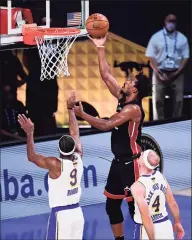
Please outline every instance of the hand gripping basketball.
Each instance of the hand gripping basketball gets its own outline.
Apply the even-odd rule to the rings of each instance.
[[[93,38],[89,36],[87,37],[91,40],[92,40],[95,45],[99,48],[100,47],[104,47],[105,44],[107,39],[108,33],[102,38]]]

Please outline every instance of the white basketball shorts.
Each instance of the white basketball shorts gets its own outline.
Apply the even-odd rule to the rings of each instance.
[[[79,204],[68,205],[70,206],[61,207],[57,207],[53,208],[50,216],[48,222],[47,232],[47,236],[46,239],[49,240],[67,240],[71,239],[80,240],[83,238],[84,223],[84,219],[83,214],[81,207],[79,207]]]
[[[174,240],[174,236],[172,224],[170,220],[167,220],[165,221],[154,223],[155,237],[155,239],[168,240]],[[143,225],[139,224],[136,224],[135,226],[134,239],[137,240],[147,240],[149,239],[145,229]]]

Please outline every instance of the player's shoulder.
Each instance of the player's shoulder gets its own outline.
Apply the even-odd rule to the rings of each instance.
[[[134,199],[137,201],[137,199],[141,197],[142,196],[144,197],[145,196],[145,192],[146,190],[144,186],[137,180],[138,181],[134,182],[130,188],[132,194]]]
[[[158,180],[159,181],[163,181],[167,182],[166,177],[163,175],[164,174],[159,171],[156,171],[155,176]]]
[[[144,114],[142,109],[142,105],[141,107],[138,103],[134,102],[136,103],[132,103],[127,106],[129,106],[129,110],[127,110],[127,114],[130,118],[128,119],[131,121],[136,122],[140,124],[141,122],[141,120]]]
[[[156,170],[154,175],[160,177],[164,177],[162,173],[160,171]]]
[[[61,161],[61,159],[53,156],[47,156],[49,157],[45,157],[45,160],[53,163],[54,164],[60,163]]]
[[[62,167],[61,166],[61,162],[57,157],[49,156],[48,157],[44,157],[44,162],[45,162],[48,169],[54,171],[56,170],[57,172],[58,168]]]
[[[136,114],[139,115],[141,114],[141,108],[138,103],[134,102],[129,104],[128,104],[124,106],[123,105],[122,111],[125,112],[131,112]]]
[[[130,189],[132,190],[130,191],[138,192],[142,191],[142,193],[145,189],[145,185],[141,182],[143,181],[139,181],[142,180],[140,178],[132,184]]]

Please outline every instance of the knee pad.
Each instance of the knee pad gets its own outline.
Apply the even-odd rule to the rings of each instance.
[[[123,222],[123,215],[121,210],[121,206],[122,200],[120,199],[111,199],[107,198],[106,205],[106,212],[109,217],[110,223],[111,224],[118,224],[122,222]]]

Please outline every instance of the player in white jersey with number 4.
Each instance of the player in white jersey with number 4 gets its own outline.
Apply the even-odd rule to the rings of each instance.
[[[27,135],[27,152],[28,160],[41,168],[49,169],[48,182],[49,189],[48,194],[50,207],[52,210],[49,218],[47,232],[46,240],[54,240],[75,239],[81,240],[83,237],[84,219],[81,207],[79,205],[81,194],[81,180],[83,172],[82,153],[82,145],[80,139],[78,126],[75,114],[73,108],[76,101],[74,92],[72,92],[70,97],[67,102],[67,106],[69,115],[69,127],[70,135],[64,135],[60,138],[58,147],[60,155],[60,157],[47,157],[40,155],[35,152],[33,135],[34,125],[25,115],[19,115],[18,120],[21,126]]]
[[[147,150],[142,153],[140,158],[138,160],[139,165],[140,175],[139,179],[131,186],[131,191],[135,201],[135,208],[134,221],[136,222],[134,235],[134,239],[138,240],[143,239],[148,239],[153,240],[155,239],[160,240],[164,239],[169,240],[174,239],[174,235],[173,230],[176,231],[177,239],[182,239],[184,235],[184,230],[181,224],[179,208],[172,193],[171,189],[167,181],[163,175],[158,171],[154,170],[159,164],[160,160],[159,156],[152,150]],[[168,214],[166,208],[166,201],[168,205],[174,220],[174,226],[173,228],[170,219],[169,221]]]

